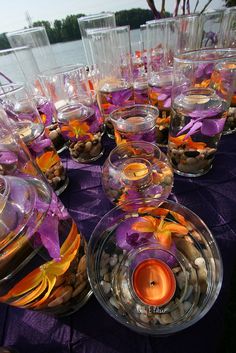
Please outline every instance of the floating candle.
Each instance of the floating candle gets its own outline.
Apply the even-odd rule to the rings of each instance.
[[[151,258],[143,261],[135,268],[133,275],[133,287],[136,294],[142,302],[148,305],[157,306],[161,306],[169,302],[172,298],[175,292],[176,287],[176,283],[174,275],[170,268],[163,261],[156,259]]]
[[[125,120],[127,122],[133,124],[141,124],[145,123],[145,118],[141,116],[132,116],[134,117],[130,117]]]
[[[149,171],[148,166],[145,164],[141,162],[132,162],[126,165],[125,166],[123,170],[124,175],[126,178],[127,179],[132,181],[139,180],[143,178],[148,175]]]
[[[208,103],[210,99],[206,96],[201,94],[191,94],[193,95],[188,95],[184,97],[184,102],[187,104],[204,104]]]
[[[62,107],[67,105],[68,101],[67,103],[67,100],[65,100],[61,99],[63,100],[58,100],[58,101],[54,103],[57,110]]]

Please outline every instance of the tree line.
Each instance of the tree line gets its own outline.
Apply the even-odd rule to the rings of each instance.
[[[33,27],[44,26],[46,30],[49,40],[51,44],[60,42],[64,42],[76,40],[81,39],[81,35],[77,19],[80,17],[85,16],[84,14],[78,14],[76,15],[68,15],[65,19],[59,20],[55,20],[52,24],[48,21],[37,21],[33,23]],[[115,13],[116,21],[117,26],[121,26],[129,24],[131,29],[139,28],[141,24],[143,24],[147,21],[152,20],[154,17],[152,11],[144,9],[136,8],[138,9],[124,10]],[[3,32],[0,36],[0,49],[6,49],[11,48],[5,34]]]

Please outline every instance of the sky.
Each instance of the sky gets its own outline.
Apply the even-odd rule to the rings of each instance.
[[[4,0],[1,1],[0,20],[0,33],[21,29],[27,27],[26,12],[29,14],[32,21],[45,20],[52,22],[56,19],[62,19],[69,15],[83,13],[87,15],[98,13],[104,11],[110,11],[114,12],[134,8],[140,8],[149,9],[146,0]],[[224,0],[213,0],[209,8],[214,9],[222,8],[224,4]],[[172,12],[175,4],[175,0],[166,0],[166,10]],[[201,10],[208,0],[200,0],[198,9]],[[155,0],[156,8],[160,9],[161,0]],[[197,0],[190,0],[190,3],[193,9]]]

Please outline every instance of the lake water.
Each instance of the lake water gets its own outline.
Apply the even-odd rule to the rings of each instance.
[[[2,73],[7,77],[14,82],[34,81],[35,70],[33,69],[31,59],[29,55],[23,50],[20,55],[18,51],[18,59],[22,64],[24,72],[22,72],[20,68],[17,60],[15,56],[11,53],[6,55],[5,51],[0,51],[0,73]],[[86,60],[82,42],[82,40],[53,44],[52,49],[55,55],[58,66],[81,63],[82,64],[86,64]],[[136,43],[140,40],[139,33],[139,29],[131,30],[131,43]],[[32,52],[35,58],[39,58],[36,54],[40,52],[41,48],[34,48]],[[8,82],[4,77],[0,75],[0,84],[4,84]],[[47,67],[47,61],[49,58],[45,57],[45,63],[39,63]]]
[[[59,66],[63,65],[80,63],[85,64],[86,64],[86,60],[82,42],[82,40],[77,40],[79,41],[74,41],[70,42],[53,44],[52,47],[54,53],[56,57],[57,63]],[[135,43],[139,41],[140,39],[140,33],[139,29],[136,29],[131,31],[131,43]]]

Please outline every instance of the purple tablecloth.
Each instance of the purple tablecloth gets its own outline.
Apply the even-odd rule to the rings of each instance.
[[[149,336],[143,336],[131,331],[114,320],[105,312],[93,296],[81,310],[69,317],[58,319],[41,313],[13,308],[0,303],[0,346],[13,346],[21,352],[50,353],[56,352],[103,353],[196,353],[205,352],[209,353],[224,352],[221,346],[224,329],[224,320],[230,292],[230,283],[235,265],[236,253],[236,135],[222,137],[213,168],[207,175],[197,178],[187,178],[175,176],[174,188],[171,198],[189,208],[202,218],[211,230],[217,241],[222,255],[224,267],[224,279],[222,289],[216,303],[206,316],[193,326],[177,334],[163,338],[157,338]],[[65,163],[67,167],[70,183],[68,188],[61,197],[83,234],[89,239],[92,231],[99,220],[112,206],[103,193],[101,185],[101,166],[108,154],[113,144],[107,143],[106,153],[102,159],[96,163],[88,165],[78,165],[65,156]]]

